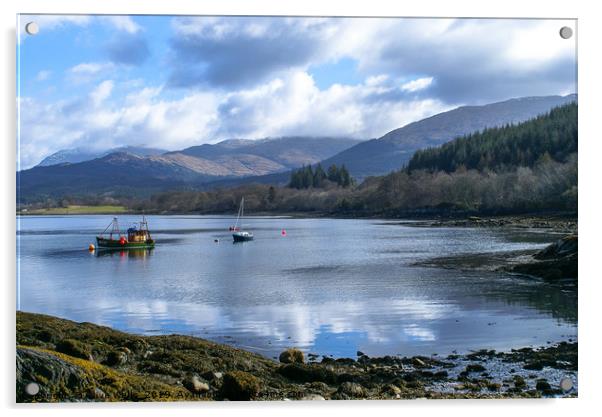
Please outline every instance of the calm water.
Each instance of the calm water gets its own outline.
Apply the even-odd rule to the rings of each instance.
[[[89,253],[87,247],[110,221],[112,216],[18,217],[19,273],[18,301],[21,310],[54,315],[78,321],[88,321],[132,332],[147,334],[184,333],[234,345],[272,357],[288,346],[297,346],[308,352],[338,356],[354,356],[358,349],[369,355],[400,354],[405,355],[460,352],[481,348],[508,349],[574,338],[577,332],[577,294],[529,280],[516,279],[499,273],[467,272],[411,266],[416,261],[446,255],[543,247],[558,237],[536,231],[511,231],[453,228],[411,228],[374,220],[252,218],[245,220],[256,241],[233,245],[227,227],[234,222],[230,217],[202,216],[148,216],[149,225],[158,244],[154,251]],[[140,218],[120,216],[122,227]]]

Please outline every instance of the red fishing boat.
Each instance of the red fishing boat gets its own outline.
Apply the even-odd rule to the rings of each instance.
[[[99,249],[131,249],[154,248],[155,244],[148,229],[148,224],[145,217],[143,216],[142,221],[127,229],[127,233],[122,233],[119,226],[116,216],[103,232],[96,237],[97,245]]]

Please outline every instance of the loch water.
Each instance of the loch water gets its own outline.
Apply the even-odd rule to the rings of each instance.
[[[256,240],[234,245],[228,227],[235,222],[231,216],[146,216],[157,245],[152,251],[88,251],[88,246],[113,218],[107,215],[71,216],[21,216],[17,218],[17,306],[19,310],[48,314],[80,322],[91,322],[138,334],[187,334],[247,349],[272,358],[284,349],[295,345],[309,353],[353,358],[358,350],[372,356],[462,353],[483,348],[501,350],[552,343],[577,338],[577,292],[499,272],[482,272],[415,266],[418,262],[441,256],[542,248],[560,236],[538,229],[448,228],[409,227],[398,222],[368,219],[303,219],[280,217],[252,217],[245,220],[245,228],[253,232]],[[124,228],[141,218],[127,215],[118,218]]]

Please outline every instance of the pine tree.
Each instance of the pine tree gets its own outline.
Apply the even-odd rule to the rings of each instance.
[[[350,186],[352,184],[352,180],[350,175],[344,164],[343,164],[339,171],[340,180],[339,185],[340,185],[345,188]]]
[[[339,171],[336,165],[334,164],[328,168],[328,180],[330,181],[338,184],[340,181],[340,176]]]
[[[307,166],[302,168],[302,188],[308,188],[313,187],[313,172],[310,164]]]
[[[315,169],[313,176],[313,186],[316,188],[321,188],[324,186],[324,182],[327,178],[327,176],[320,164],[318,164]]]

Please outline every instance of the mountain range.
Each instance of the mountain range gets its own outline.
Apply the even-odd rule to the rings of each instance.
[[[256,140],[232,139],[217,143],[190,147],[179,151],[165,152],[156,149],[133,147],[119,148],[97,154],[65,150],[51,155],[34,168],[18,172],[18,202],[37,201],[41,199],[80,194],[143,195],[174,188],[200,188],[225,187],[254,182],[281,184],[287,182],[292,168],[320,162],[325,167],[332,164],[345,165],[353,176],[360,181],[368,176],[381,175],[402,168],[417,150],[441,145],[457,137],[488,128],[523,122],[569,102],[578,100],[576,95],[519,98],[480,106],[463,106],[407,125],[389,132],[380,138],[364,141],[346,138],[285,137]]]
[[[172,188],[191,187],[225,178],[251,177],[288,171],[299,166],[316,163],[362,141],[356,139],[327,137],[283,137],[256,140],[236,139],[190,147],[179,151],[168,152],[150,148],[125,147],[97,153],[78,150],[57,152],[44,160],[36,167],[18,172],[19,202],[25,202],[68,195],[95,194],[108,193],[114,195],[141,195]]]
[[[157,155],[167,152],[166,150],[139,146],[123,146],[101,151],[97,151],[89,149],[84,149],[80,148],[60,150],[44,158],[37,166],[39,167],[82,162],[103,157],[112,153],[124,152],[143,157]]]

